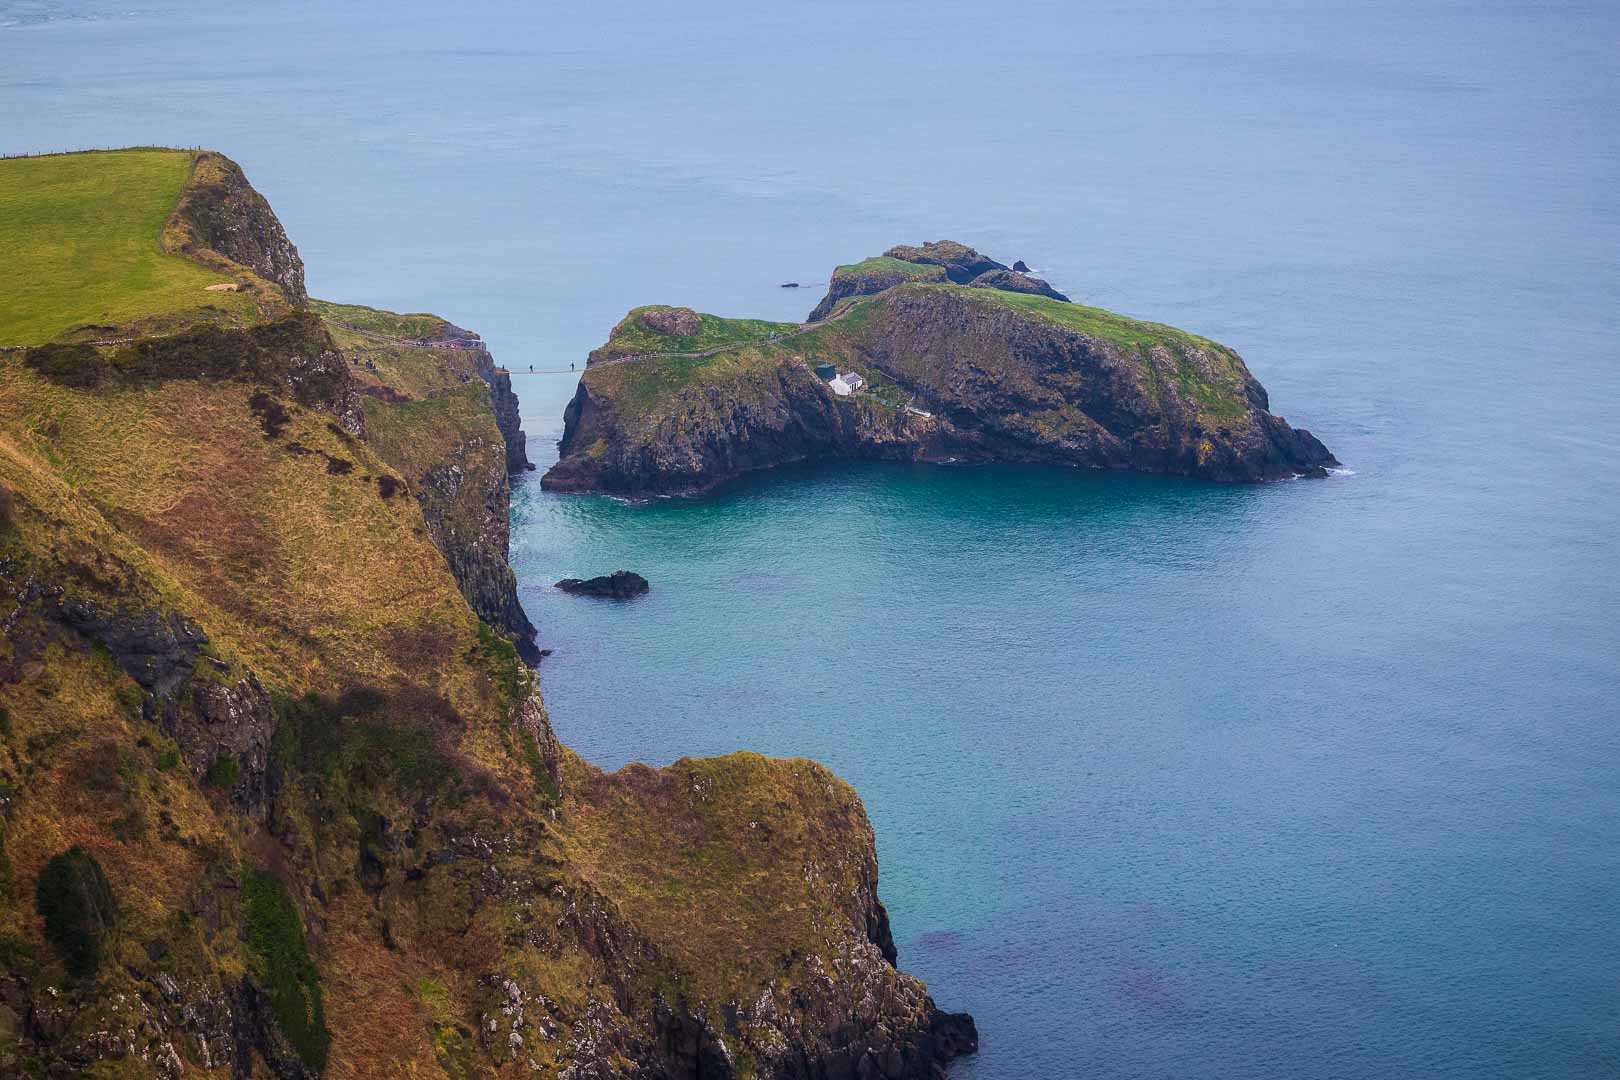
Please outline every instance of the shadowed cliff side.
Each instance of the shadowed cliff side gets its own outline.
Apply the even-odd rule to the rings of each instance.
[[[488,623],[516,636],[527,660],[536,660],[535,630],[518,601],[516,579],[508,564],[510,473],[528,466],[509,374],[497,366],[477,335],[428,314],[401,315],[360,306],[313,301],[312,310],[322,318],[347,358],[367,422],[368,441],[405,481],[399,490],[414,497],[422,507],[430,536],[443,553],[473,610]]]

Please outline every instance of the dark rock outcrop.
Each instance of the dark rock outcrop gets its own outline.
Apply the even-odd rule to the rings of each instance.
[[[621,569],[611,573],[587,579],[565,578],[555,583],[555,587],[570,594],[621,600],[630,599],[648,592],[650,587],[646,579],[638,574]]]
[[[678,307],[659,307],[650,309],[642,313],[640,320],[646,328],[660,334],[685,337],[695,335],[702,327],[697,313],[690,308]]]
[[[268,387],[304,405],[325,409],[352,435],[362,434],[363,422],[358,397],[347,365],[321,320],[309,312],[293,312],[241,329],[202,325],[176,333],[142,338],[103,351],[84,344],[43,346],[26,351],[23,361],[49,379],[82,389],[139,385],[178,379],[233,379]]]
[[[929,241],[920,246],[899,245],[888,250],[884,255],[908,262],[942,267],[951,282],[963,285],[991,270],[1008,270],[1006,266],[981,254],[972,248],[954,241]]]
[[[106,649],[116,664],[149,693],[158,698],[168,698],[192,676],[207,638],[196,624],[174,613],[147,608],[122,608],[80,596],[58,600],[51,605],[62,623]],[[61,596],[61,586],[52,586],[51,593]]]
[[[743,473],[795,462],[847,458],[890,460],[930,460],[950,456],[927,419],[883,407],[865,397],[838,398],[803,364],[784,363],[760,374],[746,394],[695,391],[680,407],[681,420],[660,419],[651,430],[624,416],[615,394],[594,392],[591,378],[583,379],[565,412],[565,428],[557,463],[541,479],[548,490],[609,492],[636,498],[700,493]]]
[[[840,302],[851,297],[874,295],[892,287],[914,281],[944,282],[948,280],[945,269],[936,265],[909,262],[888,256],[877,259],[870,259],[858,264],[837,267],[830,281],[827,294],[810,313],[807,322],[818,322],[824,320],[836,310]]]
[[[290,304],[298,308],[307,303],[303,261],[265,198],[250,185],[238,164],[223,155],[206,151],[197,154],[193,175],[170,219],[170,249],[207,264],[217,254],[280,286]]]
[[[1029,266],[1022,260],[1018,260],[1010,267],[1014,271],[1023,274],[1028,274],[1030,270]]]
[[[1009,270],[992,270],[978,276],[969,283],[971,287],[998,289],[1004,291],[1025,293],[1043,296],[1068,303],[1070,298],[1053,288],[1045,281],[1022,273]]]
[[[516,577],[507,561],[510,539],[509,511],[510,481],[506,470],[483,467],[482,447],[462,442],[418,478],[411,488],[421,506],[428,533],[447,560],[465,599],[484,621],[516,636],[527,657],[532,659],[536,630],[518,599]]]
[[[480,341],[475,360],[479,373],[490,389],[492,408],[496,422],[505,443],[506,468],[509,473],[519,473],[533,468],[526,456],[526,436],[522,429],[518,398],[513,391],[509,370],[495,365],[493,358]]]
[[[892,287],[910,282],[929,282],[965,284],[993,271],[1007,271],[1006,267],[971,248],[953,241],[932,241],[919,246],[901,245],[891,248],[880,257],[836,268],[828,292],[808,317],[808,321],[817,322],[830,316],[841,301],[850,297],[874,295]]]

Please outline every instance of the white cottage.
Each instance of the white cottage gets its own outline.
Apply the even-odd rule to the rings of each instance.
[[[831,379],[828,384],[835,394],[839,396],[848,396],[862,389],[865,385],[865,381],[859,374],[851,372],[842,372]]]

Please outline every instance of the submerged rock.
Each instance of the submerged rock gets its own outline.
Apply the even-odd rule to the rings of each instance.
[[[647,593],[650,587],[648,581],[639,574],[621,569],[609,574],[586,579],[566,578],[555,583],[555,587],[571,594],[623,600]]]

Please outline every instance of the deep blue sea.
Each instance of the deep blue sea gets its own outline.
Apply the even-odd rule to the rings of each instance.
[[[517,372],[578,364],[629,306],[666,301],[731,315],[803,317],[830,269],[898,243],[950,237],[1032,265],[1077,299],[1197,330],[1239,348],[1281,414],[1321,436],[1348,468],[1331,480],[1252,487],[1031,469],[842,466],[750,478],[704,500],[637,507],[520,487],[514,503],[514,561],[543,640],[545,688],[560,735],[603,767],[742,748],[819,758],[857,786],[873,819],[902,965],[925,978],[942,1006],[976,1014],[984,1048],[952,1078],[1591,1078],[1620,1076],[1620,16],[1611,3],[985,3],[276,5],[0,2],[0,150],[147,143],[215,146],[240,161],[299,243],[317,296],[442,314],[478,330]],[[549,464],[571,377],[518,376],[532,456]],[[651,578],[650,596],[619,607],[556,594],[550,581],[623,567]]]

